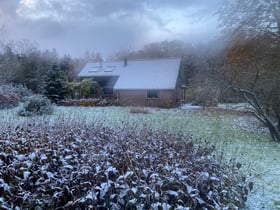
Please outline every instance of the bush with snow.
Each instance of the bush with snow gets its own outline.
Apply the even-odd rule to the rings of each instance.
[[[39,95],[34,95],[27,98],[22,108],[18,111],[18,115],[23,116],[44,115],[42,114],[52,114],[53,110],[53,108],[49,99],[43,96]]]
[[[50,126],[38,123],[34,123],[14,128],[10,126],[3,129],[0,134],[1,147],[0,152],[0,205],[2,209],[21,208],[40,209],[53,209],[57,208],[74,209],[168,209],[172,208],[183,209],[237,209],[244,205],[252,185],[239,170],[241,164],[223,164],[223,156],[218,156],[214,147],[203,147],[194,144],[190,137],[181,135],[174,135],[164,132],[153,132],[149,129],[121,128],[113,130],[102,126],[78,124],[68,125],[59,122]]]
[[[32,91],[25,87],[25,86],[18,84],[2,84],[4,85],[0,85],[0,107],[8,108],[12,108],[13,107],[18,106],[19,102],[24,100],[23,99],[26,97],[28,97],[32,95]]]

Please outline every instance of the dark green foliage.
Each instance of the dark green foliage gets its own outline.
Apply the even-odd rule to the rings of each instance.
[[[240,209],[244,204],[252,185],[240,171],[241,164],[233,161],[225,165],[223,155],[214,154],[215,147],[204,147],[195,145],[189,136],[179,135],[174,135],[164,132],[153,132],[148,128],[139,130],[138,128],[126,127],[113,130],[102,126],[83,124],[70,124],[58,122],[50,126],[40,123],[31,123],[19,128],[19,132],[15,132],[15,128],[8,127],[0,133],[1,139],[5,139],[0,148],[1,176],[0,183],[1,195],[0,206],[8,209],[17,206],[23,209],[27,208],[34,209],[163,209],[205,209]]]
[[[67,93],[67,79],[65,73],[61,70],[59,66],[54,65],[50,71],[48,73],[45,81],[44,94],[46,96],[53,102],[56,103],[62,100],[66,97]]]
[[[53,110],[53,108],[49,99],[43,96],[39,95],[33,95],[35,96],[28,97],[25,102],[22,108],[18,111],[18,115],[23,116],[32,116],[37,115],[52,114]]]
[[[45,78],[46,74],[51,67],[56,63],[58,63],[58,56],[55,50],[51,51],[46,50],[44,51],[40,51],[35,43],[31,42],[27,40],[21,40],[19,41],[12,41],[7,44],[3,44],[3,48],[0,54],[0,83],[13,83],[23,85],[29,89],[36,93],[42,93],[42,85]],[[20,49],[20,52],[17,50]]]

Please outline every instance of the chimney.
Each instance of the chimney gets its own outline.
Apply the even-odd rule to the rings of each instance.
[[[124,67],[128,66],[127,65],[127,58],[124,58]]]
[[[102,59],[100,59],[99,63],[100,61],[100,68],[102,71]]]

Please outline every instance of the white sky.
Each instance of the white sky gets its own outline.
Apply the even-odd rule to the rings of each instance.
[[[49,49],[56,48],[61,55],[68,53],[73,56],[83,56],[87,50],[94,52],[99,52],[103,55],[110,55],[119,49],[134,50],[141,48],[145,44],[152,42],[158,41],[178,39],[188,42],[195,42],[206,41],[213,38],[218,33],[217,22],[217,18],[214,14],[222,0],[111,0],[0,0],[0,24],[6,25],[8,39],[16,40],[23,39],[27,39],[37,42],[42,49]]]

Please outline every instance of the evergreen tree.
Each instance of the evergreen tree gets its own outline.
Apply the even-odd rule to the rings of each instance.
[[[46,77],[44,91],[44,93],[51,101],[56,103],[65,98],[67,94],[67,78],[65,74],[58,65],[54,65],[50,71],[48,73]]]

